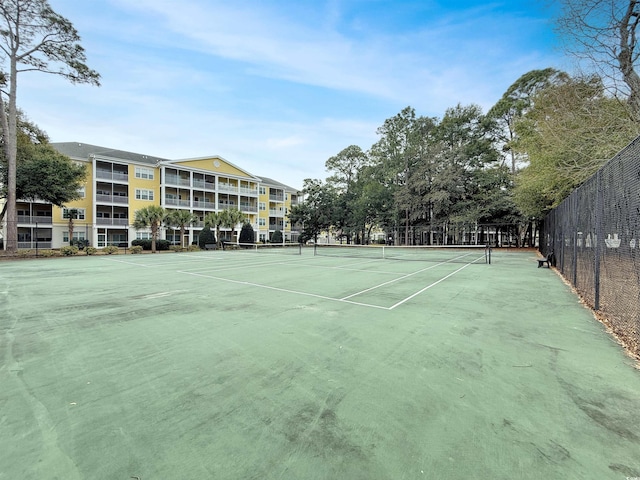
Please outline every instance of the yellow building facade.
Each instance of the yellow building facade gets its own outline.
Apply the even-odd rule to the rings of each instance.
[[[287,214],[301,197],[297,190],[272,179],[254,175],[219,156],[172,160],[74,142],[52,143],[54,148],[74,161],[85,164],[87,173],[84,187],[81,192],[82,197],[61,208],[42,202],[18,201],[18,248],[59,248],[69,244],[71,239],[86,240],[92,246],[100,248],[110,245],[130,246],[132,240],[150,238],[151,230],[135,230],[133,226],[136,211],[151,205],[157,205],[169,210],[187,210],[195,215],[198,221],[189,226],[181,240],[179,231],[163,225],[159,237],[184,246],[195,242],[204,225],[204,217],[211,212],[220,212],[226,209],[239,209],[253,228],[256,241],[268,242],[276,230],[281,230],[286,241],[297,241],[299,233],[288,223]],[[222,228],[220,237],[231,242],[231,230]],[[240,230],[240,224],[235,227],[236,236]]]

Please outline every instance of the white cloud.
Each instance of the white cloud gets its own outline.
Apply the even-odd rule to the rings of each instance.
[[[79,3],[75,0],[50,0],[53,8],[69,18],[80,31],[90,64],[103,75],[103,87],[72,86],[59,79],[36,74],[21,77],[19,104],[56,141],[75,140],[169,158],[184,158],[218,154],[253,173],[289,179],[284,182],[300,186],[304,177],[324,178],[324,161],[352,143],[366,150],[377,140],[376,128],[409,104],[421,115],[442,116],[447,107],[475,102],[487,110],[516,78],[530,69],[552,66],[553,57],[545,49],[521,47],[516,37],[539,27],[534,19],[517,16],[506,17],[489,4],[474,10],[444,16],[436,14],[402,28],[389,28],[384,17],[373,23],[361,13],[350,14],[350,8],[364,3],[344,1],[314,2],[182,0],[179,5],[169,0],[112,0]],[[437,8],[437,3],[408,2],[412,8]],[[397,9],[386,2],[368,2],[367,7]]]

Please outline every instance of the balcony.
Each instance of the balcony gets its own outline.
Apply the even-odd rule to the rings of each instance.
[[[121,226],[128,226],[129,222],[128,218],[100,218],[100,217],[96,219],[96,224],[100,225]]]
[[[167,206],[190,207],[190,200],[182,200],[167,198],[165,198],[164,203],[165,206]]]
[[[194,208],[198,208],[211,209],[211,210],[215,209],[215,202],[206,200],[207,201],[195,201],[193,202],[193,206]]]
[[[284,217],[284,210],[272,209],[270,209],[269,212],[269,216],[274,217]]]
[[[207,182],[202,180],[194,179],[193,182],[193,187],[196,188],[211,190],[215,190],[215,184],[212,182]]]
[[[254,205],[246,203],[240,203],[240,210],[243,212],[257,213],[258,209],[257,205]]]
[[[109,170],[100,169],[96,169],[96,178],[101,179],[113,180],[120,181],[128,182],[128,173],[117,172]]]
[[[52,216],[36,216],[22,215],[18,215],[17,220],[18,224],[52,224]]]
[[[271,201],[280,202],[284,202],[284,195],[282,194],[270,194],[269,196],[269,200]]]
[[[254,196],[258,196],[258,189],[256,188],[242,187],[241,186],[239,190],[242,195]]]
[[[165,178],[165,184],[176,185],[181,186],[185,186],[189,187],[190,185],[190,179],[188,178],[179,177],[175,175],[166,175]]]
[[[218,186],[218,191],[222,192],[237,193],[238,193],[239,190],[237,186],[232,184],[223,183],[219,183]]]
[[[114,195],[104,194],[96,194],[96,201],[100,203],[107,203],[128,204],[129,202],[129,197],[127,196]]]

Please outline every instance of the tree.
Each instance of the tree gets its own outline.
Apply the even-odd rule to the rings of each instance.
[[[640,77],[636,69],[639,60],[637,29],[640,18],[640,2],[636,0],[560,0],[561,11],[556,23],[558,32],[565,41],[565,50],[576,58],[588,61],[602,78],[611,80],[616,92],[621,93],[627,97],[635,120],[640,122]]]
[[[198,217],[190,211],[186,210],[170,210],[167,214],[165,220],[166,224],[169,226],[178,228],[180,231],[180,246],[184,246],[183,244],[184,240],[185,232],[187,228],[198,221]]]
[[[363,152],[359,146],[351,145],[326,161],[325,166],[328,171],[333,173],[326,181],[334,187],[337,194],[334,221],[334,225],[342,235],[346,236],[348,242],[350,243],[352,234],[359,229],[361,223],[356,216],[357,212],[356,207],[356,185],[358,174],[369,162],[368,156]]]
[[[216,238],[214,234],[211,230],[209,226],[205,226],[199,234],[198,237],[198,245],[202,250],[206,249],[206,245],[211,245],[216,243]]]
[[[86,175],[86,169],[84,165],[74,163],[67,157],[59,153],[49,144],[46,134],[35,125],[23,119],[20,113],[19,118],[16,183],[16,199],[33,200],[37,199],[49,202],[61,208],[69,202],[80,198],[79,192],[85,181]],[[7,198],[8,192],[7,172],[8,164],[6,157],[0,153],[0,198]],[[10,202],[6,201],[0,215],[1,224]]]
[[[271,243],[283,243],[284,239],[283,234],[281,230],[275,230],[272,234],[270,240]]]
[[[528,217],[540,218],[549,210],[560,203],[569,193],[589,177],[609,159],[638,135],[640,128],[629,116],[629,106],[608,95],[600,78],[596,76],[583,78],[568,78],[562,83],[550,86],[539,92],[534,99],[534,106],[516,125],[518,138],[513,147],[529,156],[529,165],[519,173],[516,180],[515,199],[520,210]]]
[[[317,243],[318,237],[321,232],[329,229],[332,224],[336,194],[333,187],[317,179],[305,179],[303,189],[305,201],[297,205],[293,206],[288,216],[291,223],[302,225],[303,229],[300,241],[304,243],[308,240],[313,239]]]
[[[383,182],[391,191],[395,198],[394,202],[397,233],[401,223],[405,225],[404,243],[409,244],[411,206],[408,179],[415,164],[415,159],[413,147],[414,134],[414,127],[416,120],[415,110],[411,107],[406,107],[398,114],[386,120],[382,126],[378,128],[377,132],[380,136],[380,140],[371,147],[371,155],[375,163],[381,170],[384,176]],[[399,239],[397,235],[395,240],[398,244]],[[404,216],[404,221],[400,216]]]
[[[69,245],[73,245],[74,222],[74,219],[77,219],[79,214],[79,210],[74,208],[66,210],[65,216],[68,220],[68,227]]]
[[[225,228],[231,229],[231,240],[235,235],[235,230],[237,225],[244,222],[246,218],[246,215],[242,213],[242,212],[235,208],[231,208],[225,210],[221,212],[221,225]]]
[[[152,205],[136,211],[133,225],[136,230],[151,228],[152,252],[156,253],[156,241],[158,237],[159,229],[163,222],[166,216],[166,211],[161,207],[156,205]]]
[[[525,114],[532,106],[533,96],[540,90],[562,79],[567,77],[566,73],[550,68],[539,70],[533,70],[524,74],[511,85],[496,104],[488,111],[487,116],[495,120],[499,128],[497,140],[502,144],[502,152],[509,153],[511,160],[511,174],[516,175],[517,162],[518,158],[512,146],[515,139],[515,122]]]
[[[220,227],[222,224],[224,219],[221,212],[208,212],[204,218],[204,223],[205,227],[210,227],[208,228],[215,227],[215,237],[217,240],[217,245],[219,248],[221,244],[220,231]]]
[[[7,164],[7,238],[6,247],[9,252],[17,252],[17,213],[16,209],[17,149],[17,79],[19,72],[36,71],[59,75],[74,83],[84,83],[99,85],[99,74],[85,65],[86,57],[78,33],[69,20],[54,12],[46,0],[2,0],[0,4],[0,45],[2,65],[0,69],[0,124],[3,134],[3,148]],[[5,94],[8,106],[5,111]]]
[[[242,225],[239,237],[239,242],[244,244],[249,243],[255,243],[255,233],[253,228],[249,221],[245,220]]]

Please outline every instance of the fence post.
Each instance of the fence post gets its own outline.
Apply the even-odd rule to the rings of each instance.
[[[600,308],[600,267],[602,251],[602,244],[604,243],[603,222],[603,197],[601,175],[601,169],[596,174],[596,192],[595,213],[594,224],[596,235],[594,247],[594,308],[597,312]]]
[[[577,284],[577,269],[578,247],[578,230],[579,226],[578,217],[579,216],[577,196],[575,190],[571,195],[569,204],[572,211],[572,220],[573,218],[572,227],[573,250],[572,253],[572,284],[575,288]],[[584,238],[581,240],[584,241]]]

